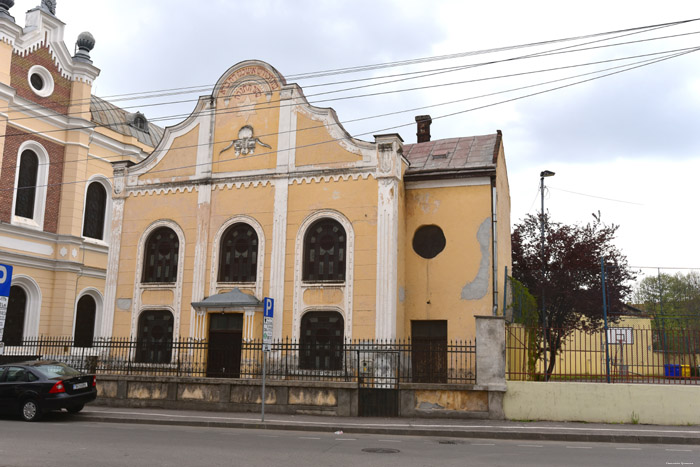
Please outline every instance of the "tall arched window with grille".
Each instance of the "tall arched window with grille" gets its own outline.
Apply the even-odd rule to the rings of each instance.
[[[253,227],[245,223],[235,223],[227,229],[222,237],[221,242],[219,262],[218,279],[221,282],[256,282],[258,251],[258,237]]]
[[[83,236],[100,240],[104,239],[104,228],[107,204],[107,191],[101,182],[95,181],[89,184],[86,194],[84,211]]]
[[[179,242],[177,234],[171,229],[167,227],[159,227],[150,234],[145,244],[144,261],[142,280],[143,283],[172,283],[176,281],[177,277]]]
[[[145,363],[169,363],[171,360],[172,352],[174,321],[172,313],[167,310],[146,310],[141,313],[138,321],[137,340],[137,345],[135,358],[136,362]]]
[[[24,326],[27,308],[28,297],[26,292],[22,287],[16,286],[11,286],[6,315],[6,319],[2,341],[7,346],[21,346],[24,336]]]
[[[37,183],[39,168],[39,159],[36,153],[30,150],[24,150],[20,156],[19,171],[16,185],[17,190],[14,215],[25,218],[32,219],[35,217],[35,210]]]
[[[93,347],[94,334],[97,306],[94,298],[89,295],[84,295],[78,300],[76,312],[74,336],[74,341],[75,347]]]
[[[344,320],[340,313],[332,311],[311,311],[304,314],[301,320],[300,338],[299,342],[300,352],[300,368],[305,369],[328,370],[342,370],[343,357]]]
[[[305,234],[304,240],[303,269],[302,280],[306,282],[345,282],[346,257],[347,255],[346,244],[347,239],[345,230],[340,223],[333,219],[327,218],[322,218],[311,225]]]

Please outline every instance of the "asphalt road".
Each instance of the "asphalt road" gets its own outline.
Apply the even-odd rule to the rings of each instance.
[[[344,434],[221,428],[203,428],[83,422],[65,413],[46,415],[45,421],[28,423],[7,417],[0,418],[0,467],[67,465],[74,467],[91,466],[306,466],[519,466],[636,466],[700,465],[700,446],[638,445],[603,443],[539,442],[500,440],[476,440],[427,437]]]

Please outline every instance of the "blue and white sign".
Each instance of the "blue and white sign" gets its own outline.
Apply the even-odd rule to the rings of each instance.
[[[270,351],[270,346],[272,341],[273,327],[274,299],[267,297],[265,297],[263,301],[264,316],[263,329],[263,351]]]
[[[9,265],[0,264],[0,355],[4,355],[4,343],[1,342],[3,337],[7,311],[12,277],[13,267]]]
[[[11,265],[0,264],[0,296],[9,297],[10,291],[13,268]]]

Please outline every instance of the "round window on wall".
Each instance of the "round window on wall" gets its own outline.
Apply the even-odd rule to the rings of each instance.
[[[431,259],[435,257],[444,250],[446,243],[446,239],[442,230],[438,225],[425,225],[417,229],[413,238],[413,248],[416,253],[422,257],[427,259]]]
[[[38,65],[30,67],[28,74],[28,80],[30,85],[30,89],[37,95],[41,97],[48,97],[53,93],[54,87],[54,82],[51,73],[45,68]]]

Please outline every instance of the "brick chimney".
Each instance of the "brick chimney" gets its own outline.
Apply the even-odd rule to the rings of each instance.
[[[431,117],[428,115],[421,115],[414,117],[417,124],[417,143],[428,142],[431,140],[430,128],[432,121]]]

